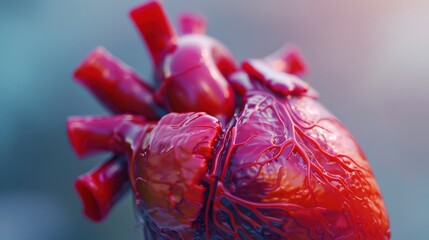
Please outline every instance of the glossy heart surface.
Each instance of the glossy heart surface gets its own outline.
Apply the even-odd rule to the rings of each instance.
[[[113,152],[112,157],[93,170],[79,177],[74,184],[83,203],[84,213],[89,219],[98,222],[105,218],[118,200],[130,189],[134,195],[139,223],[146,239],[390,239],[389,219],[380,191],[370,166],[360,146],[344,125],[319,102],[317,92],[300,78],[307,68],[298,52],[295,48],[285,48],[265,58],[247,60],[238,65],[230,51],[221,43],[205,34],[205,20],[199,15],[185,14],[179,19],[180,35],[175,32],[158,1],[150,1],[131,11],[131,16],[146,43],[153,61],[156,86],[149,85],[131,68],[100,47],[91,53],[75,71],[76,80],[95,95],[114,115],[106,116],[71,117],[66,124],[71,144],[79,158],[105,151]]]

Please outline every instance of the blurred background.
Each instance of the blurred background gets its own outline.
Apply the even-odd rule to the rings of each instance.
[[[342,120],[360,142],[369,159],[379,183],[390,215],[393,239],[425,239],[427,235],[429,210],[427,203],[429,196],[429,129],[427,125],[429,114],[429,2],[425,0],[400,0],[296,1],[274,0],[266,1],[252,0],[182,1],[164,0],[165,8],[173,21],[183,11],[195,11],[205,15],[208,20],[209,34],[223,41],[240,60],[252,57],[262,57],[274,51],[286,41],[298,45],[310,66],[310,73],[305,77],[319,92],[323,103]],[[148,54],[128,16],[128,11],[142,1],[134,0],[76,0],[72,1],[46,0],[0,0],[0,240],[54,239],[141,239],[141,229],[136,224],[130,195],[116,207],[106,221],[100,224],[89,222],[82,216],[80,203],[72,187],[75,177],[90,169],[105,156],[78,161],[71,150],[65,132],[65,122],[68,115],[108,114],[89,93],[72,80],[72,71],[93,48],[101,44],[136,69],[148,79],[151,74],[151,64]]]

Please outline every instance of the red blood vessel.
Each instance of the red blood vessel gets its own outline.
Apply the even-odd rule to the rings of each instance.
[[[75,71],[76,80],[89,90],[115,115],[107,116],[72,117],[68,119],[67,128],[70,141],[79,158],[105,151],[113,152],[112,158],[76,180],[75,187],[82,200],[85,214],[91,220],[102,221],[114,205],[130,187],[135,196],[137,209],[146,239],[390,239],[390,230],[387,212],[374,176],[363,152],[349,131],[327,110],[318,101],[317,92],[298,77],[305,72],[306,67],[296,48],[284,48],[264,59],[250,59],[238,65],[229,50],[219,42],[205,34],[205,19],[195,14],[184,14],[179,20],[180,36],[175,32],[158,1],[150,1],[131,11],[131,17],[146,43],[152,58],[157,87],[150,86],[129,67],[100,47],[93,51]]]

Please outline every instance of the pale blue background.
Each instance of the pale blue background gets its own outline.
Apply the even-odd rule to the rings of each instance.
[[[429,208],[427,204],[429,196],[429,143],[428,139],[429,100],[429,2],[424,0],[351,0],[293,1],[277,0],[265,1],[251,0],[181,1],[165,0],[166,9],[174,20],[182,10],[198,11],[208,17],[209,33],[226,43],[238,59],[264,56],[288,41],[299,45],[311,67],[310,72],[305,78],[320,92],[323,103],[336,114],[355,135],[362,145],[377,177],[390,213],[393,239],[427,239]],[[74,178],[94,166],[102,157],[78,161],[69,147],[65,133],[65,118],[70,115],[105,114],[105,110],[83,89],[72,81],[71,74],[79,62],[97,45],[102,45],[134,67],[146,77],[150,76],[151,65],[146,50],[128,17],[128,10],[140,2],[135,0],[0,0],[0,240],[99,239],[108,240],[141,238],[140,229],[135,224],[130,196],[117,207],[104,223],[96,225],[82,218],[79,202],[72,187]]]

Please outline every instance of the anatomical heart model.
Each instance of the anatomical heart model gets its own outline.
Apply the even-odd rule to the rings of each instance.
[[[179,19],[179,35],[174,31],[159,2],[150,1],[132,10],[131,17],[145,41],[153,60],[156,89],[149,85],[129,67],[100,47],[94,50],[75,71],[76,79],[99,99],[115,115],[103,116],[71,117],[67,123],[68,136],[79,158],[105,151],[112,151],[112,158],[76,180],[75,186],[82,200],[86,216],[95,221],[103,220],[113,206],[130,187],[134,194],[139,218],[143,222],[144,239],[379,239],[390,239],[390,231],[387,211],[372,171],[361,149],[349,131],[327,110],[319,103],[316,91],[298,77],[305,71],[305,66],[297,50],[286,48],[265,58],[247,60],[238,65],[229,50],[217,40],[205,35],[205,21],[201,16],[186,14]]]

